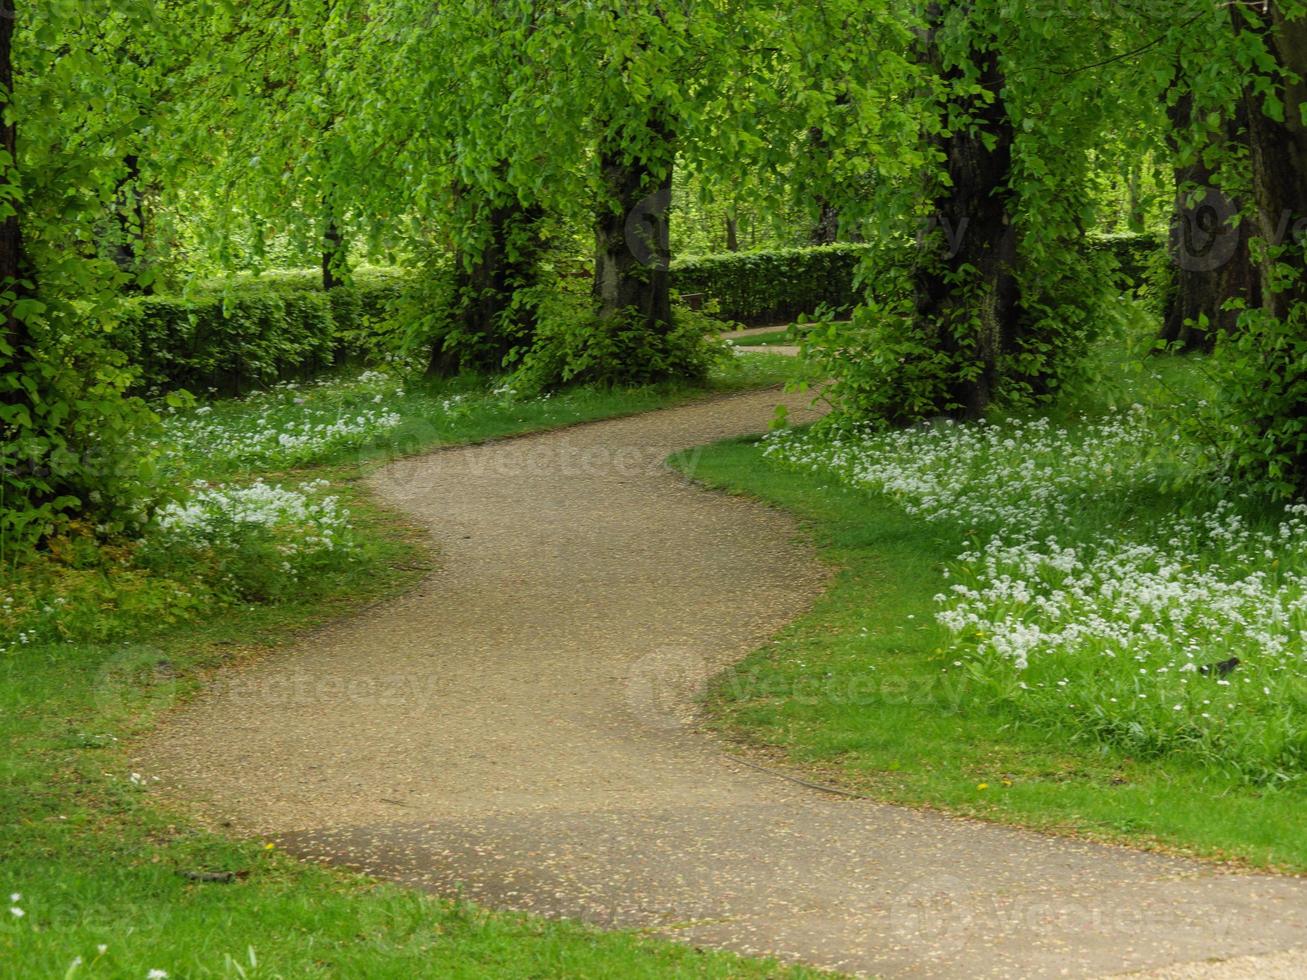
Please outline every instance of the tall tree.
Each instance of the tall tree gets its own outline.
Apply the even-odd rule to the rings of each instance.
[[[1301,242],[1293,239],[1307,228],[1307,6],[1293,0],[1267,0],[1259,4],[1235,4],[1230,7],[1236,33],[1249,35],[1269,58],[1268,70],[1260,71],[1246,92],[1248,146],[1253,205],[1260,225],[1256,230],[1265,246],[1261,259],[1263,306],[1276,319],[1287,320],[1294,308],[1307,302],[1307,279],[1300,273]]]
[[[1005,80],[992,40],[977,35],[966,53],[949,63],[938,38],[945,25],[943,4],[932,4],[923,41],[925,57],[951,93],[946,100],[944,129],[930,137],[945,165],[933,178],[927,195],[933,206],[932,226],[920,239],[915,281],[915,313],[920,331],[934,338],[945,355],[964,357],[971,365],[948,380],[945,403],[966,418],[982,417],[994,393],[1001,355],[1009,345],[1019,312],[1020,288],[1017,277],[1018,245],[1011,172],[1015,133],[1003,96]]]
[[[24,248],[20,211],[22,198],[18,164],[18,127],[14,110],[13,36],[20,14],[17,0],[0,0],[0,154],[0,190],[4,202],[0,209],[3,219],[0,223],[0,299],[3,303],[4,335],[0,350],[0,364],[11,365],[31,356],[31,338],[20,303],[29,298],[33,292],[32,273]],[[24,392],[20,386],[5,387],[5,404],[14,405]]]
[[[1215,132],[1210,125],[1195,118],[1193,92],[1185,91],[1177,94],[1168,110],[1171,146],[1175,156],[1176,204],[1170,235],[1169,249],[1175,280],[1173,291],[1163,315],[1162,340],[1186,349],[1210,349],[1219,333],[1231,333],[1236,327],[1240,310],[1229,302],[1238,299],[1246,306],[1260,306],[1261,288],[1259,275],[1251,253],[1252,222],[1241,222],[1241,205],[1220,187],[1222,161],[1240,157],[1248,118],[1241,101],[1233,113],[1215,114]],[[1198,145],[1186,147],[1186,135],[1197,129]]]

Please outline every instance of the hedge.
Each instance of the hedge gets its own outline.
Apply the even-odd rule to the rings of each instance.
[[[352,284],[323,294],[318,271],[304,270],[270,273],[254,279],[200,288],[186,297],[155,297],[132,300],[114,336],[115,345],[142,369],[142,388],[214,389],[228,395],[284,379],[308,377],[340,363],[365,357],[375,349],[379,328],[410,283],[408,272],[378,269],[357,272]],[[681,295],[700,294],[713,302],[715,316],[748,324],[786,323],[825,306],[842,313],[851,309],[861,299],[853,285],[857,266],[872,246],[845,244],[810,248],[749,252],[686,258],[672,264],[672,285]],[[1158,235],[1113,235],[1087,238],[1086,248],[1111,252],[1121,270],[1120,289],[1135,289],[1143,283],[1165,244]]]
[[[853,308],[861,298],[853,283],[858,264],[871,249],[870,245],[844,244],[795,249],[737,253],[688,258],[672,264],[672,284],[682,295],[700,294],[715,302],[715,314],[724,319],[755,325],[790,322],[801,314],[814,314],[822,305],[843,313]],[[1119,288],[1135,289],[1145,281],[1148,271],[1165,246],[1162,237],[1151,233],[1086,237],[1085,244],[1090,251],[1106,251],[1114,257],[1120,270]]]
[[[715,316],[751,325],[789,322],[801,314],[813,314],[823,305],[842,312],[850,309],[859,301],[853,286],[855,270],[871,246],[843,244],[808,248],[734,253],[688,258],[674,262],[671,269],[672,286],[683,295],[700,294],[715,302]]]
[[[320,287],[320,275],[307,270],[279,273],[234,283],[221,289],[202,287],[185,296],[139,298],[129,302],[111,340],[141,371],[141,388],[209,390],[231,395],[280,380],[310,377],[334,365],[366,355],[391,303],[401,294],[406,280],[402,272],[378,270],[357,273],[352,284],[324,293]]]
[[[1158,256],[1166,250],[1166,243],[1162,235],[1146,233],[1126,233],[1110,235],[1091,236],[1086,239],[1091,250],[1108,252],[1115,258],[1120,272],[1118,284],[1122,289],[1136,289],[1145,283]]]

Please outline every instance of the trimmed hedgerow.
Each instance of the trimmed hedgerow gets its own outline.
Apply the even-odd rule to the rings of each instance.
[[[748,324],[787,323],[801,314],[815,314],[823,306],[843,313],[858,303],[858,294],[854,287],[855,271],[870,246],[851,244],[806,248],[734,253],[681,259],[672,265],[672,284],[683,295],[702,294],[714,303],[716,316]]]
[[[1119,272],[1119,285],[1124,289],[1137,289],[1154,277],[1158,256],[1165,256],[1166,246],[1161,234],[1139,233],[1125,233],[1109,235],[1092,236],[1087,239],[1088,246],[1092,251],[1109,254],[1115,259]]]
[[[715,316],[752,325],[788,322],[803,314],[815,314],[822,306],[843,314],[861,302],[861,291],[855,287],[856,269],[872,246],[862,244],[837,245],[689,257],[672,264],[672,284],[682,295],[701,294],[714,304]],[[1154,233],[1086,237],[1086,247],[1091,254],[1111,254],[1119,270],[1119,287],[1133,291],[1149,280],[1160,256],[1166,254],[1162,237]]]
[[[323,294],[317,270],[291,270],[196,290],[187,296],[142,298],[131,302],[111,341],[140,369],[139,388],[209,390],[232,394],[278,381],[309,377],[341,363],[366,360],[380,351],[382,333],[398,300],[405,294],[429,303],[428,291],[413,291],[413,275],[403,270],[366,270],[355,273],[351,284]],[[826,308],[842,315],[858,304],[862,296],[855,286],[856,270],[871,246],[859,244],[837,245],[684,258],[672,266],[673,287],[683,295],[703,294],[719,319],[755,324],[788,322]],[[1089,254],[1111,253],[1119,268],[1121,289],[1136,289],[1153,279],[1166,254],[1162,240],[1156,235],[1119,235],[1087,238]],[[404,319],[417,321],[411,308]]]
[[[231,395],[280,380],[309,377],[340,363],[363,359],[376,352],[381,329],[387,320],[389,308],[405,288],[404,273],[379,271],[356,274],[353,283],[324,294],[311,272],[281,272],[215,289],[202,288],[187,296],[149,297],[131,301],[112,335],[112,341],[140,371],[138,382],[140,388],[214,390]]]

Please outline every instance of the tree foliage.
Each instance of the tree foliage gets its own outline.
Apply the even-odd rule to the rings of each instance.
[[[433,371],[515,371],[522,384],[617,383],[702,373],[715,356],[702,320],[675,306],[669,270],[673,242],[718,240],[735,247],[770,214],[780,243],[837,236],[867,249],[859,277],[866,297],[848,326],[813,332],[812,352],[844,414],[901,423],[942,414],[980,418],[992,403],[1050,400],[1078,376],[1086,349],[1118,323],[1125,305],[1108,250],[1087,245],[1089,233],[1174,216],[1165,337],[1215,350],[1225,381],[1218,450],[1233,470],[1284,494],[1307,487],[1307,440],[1301,370],[1307,309],[1300,230],[1307,226],[1307,5],[1301,0],[1062,4],[1051,0],[846,0],[786,5],[737,0],[138,0],[124,3],[23,0],[6,8],[1,253],[5,329],[0,344],[0,424],[3,430],[3,540],[31,542],[74,513],[115,529],[141,516],[148,497],[148,412],[128,394],[140,371],[110,338],[132,291],[188,290],[212,275],[313,263],[327,289],[347,283],[362,258],[407,267],[390,343],[425,350]],[[709,218],[713,235],[674,228],[690,214]]]

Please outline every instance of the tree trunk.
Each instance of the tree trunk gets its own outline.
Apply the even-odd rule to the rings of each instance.
[[[809,233],[809,244],[816,246],[833,244],[838,240],[839,222],[839,211],[823,194],[816,196],[817,219]],[[824,131],[819,127],[814,127],[809,130],[808,139],[809,149],[812,154],[824,159],[829,153],[829,147]]]
[[[1131,161],[1127,178],[1127,214],[1126,218],[1127,230],[1134,235],[1143,234],[1146,229],[1146,217],[1141,194],[1142,166],[1139,160]]]
[[[115,216],[118,227],[118,240],[114,246],[114,260],[120,270],[132,277],[126,288],[132,291],[139,289],[148,294],[154,292],[151,286],[140,287],[137,280],[142,270],[142,254],[145,243],[145,222],[144,199],[140,186],[141,174],[139,157],[135,154],[129,154],[123,158],[125,173],[117,185],[115,195]]]
[[[1160,339],[1188,350],[1211,349],[1218,334],[1235,329],[1240,312],[1223,308],[1229,299],[1242,298],[1250,307],[1261,304],[1260,276],[1251,256],[1248,222],[1237,222],[1241,205],[1225,196],[1215,185],[1217,175],[1201,150],[1193,161],[1175,166],[1176,204],[1170,235],[1169,253],[1175,270],[1174,290],[1165,311]],[[1193,97],[1186,93],[1168,111],[1174,135],[1188,131],[1193,121]],[[1226,123],[1225,141],[1232,144],[1242,139],[1247,126],[1247,114],[1240,111]],[[1179,152],[1179,138],[1171,137],[1173,151]],[[1200,316],[1209,324],[1205,331],[1200,325]]]
[[[726,247],[728,252],[738,252],[740,248],[738,234],[738,221],[735,215],[731,214],[725,218],[726,236]]]
[[[26,323],[15,315],[15,303],[32,295],[31,272],[24,249],[19,215],[16,210],[21,207],[21,197],[12,198],[14,211],[0,222],[0,301],[3,305],[4,333],[5,345],[12,349],[12,353],[0,351],[1,362],[15,363],[23,358],[31,344],[31,337]],[[17,124],[9,120],[8,110],[13,90],[12,42],[17,15],[17,0],[0,0],[0,117],[0,147],[6,159],[1,183],[15,189],[19,184],[17,161]]]
[[[809,240],[812,245],[827,245],[836,243],[839,239],[840,229],[840,209],[826,194],[819,191],[816,197],[817,221],[810,231]],[[808,139],[810,152],[818,159],[818,185],[831,182],[827,165],[830,154],[830,143],[826,130],[821,127],[815,126],[809,129]],[[839,109],[847,109],[852,103],[847,91],[840,91],[835,98],[835,106]]]
[[[342,284],[342,275],[347,269],[347,251],[344,236],[329,209],[323,232],[322,273],[322,282],[323,290],[329,292]]]
[[[1011,194],[1009,183],[1015,133],[1001,96],[1004,84],[996,51],[972,51],[979,84],[993,95],[989,102],[969,96],[951,107],[955,116],[970,116],[971,124],[954,126],[938,143],[945,155],[948,182],[936,188],[934,227],[922,237],[915,278],[916,320],[924,335],[934,338],[942,350],[972,364],[949,382],[942,411],[970,420],[982,417],[996,388],[999,358],[1013,338],[1021,294],[1016,280],[1017,234],[1010,220]],[[943,63],[932,30],[926,37],[928,54],[938,71]],[[940,72],[948,83],[963,77],[959,69]]]
[[[455,304],[451,334],[457,341],[448,348],[441,337],[434,346],[427,373],[445,377],[463,370],[494,371],[501,369],[509,352],[530,340],[535,328],[535,310],[518,295],[538,281],[538,259],[542,246],[539,229],[543,214],[538,206],[525,207],[515,199],[499,203],[483,202],[477,214],[485,224],[485,239],[474,252],[461,251],[455,258]],[[474,193],[466,188],[463,195]]]
[[[819,217],[810,234],[809,238],[810,244],[815,246],[835,244],[838,240],[839,224],[839,211],[826,200],[819,200]]]
[[[648,123],[650,153],[634,160],[619,140],[605,141],[599,149],[604,198],[597,210],[595,229],[596,252],[593,289],[599,320],[606,321],[622,316],[630,316],[651,332],[667,332],[672,322],[670,295],[670,230],[669,219],[675,147],[670,127],[656,113]]]
[[[1307,128],[1302,113],[1307,100],[1307,19],[1286,20],[1279,4],[1271,2],[1267,13],[1252,13],[1252,24],[1245,23],[1243,7],[1236,5],[1232,10],[1237,32],[1247,29],[1260,36],[1283,71],[1297,76],[1297,81],[1279,84],[1277,93],[1283,106],[1284,121],[1276,120],[1264,112],[1264,99],[1250,90],[1245,92],[1253,198],[1261,226],[1254,231],[1272,246],[1298,247],[1295,237],[1307,229]],[[1294,306],[1307,301],[1307,283],[1301,275],[1289,285],[1274,282],[1274,259],[1261,262],[1262,306],[1283,320]]]

